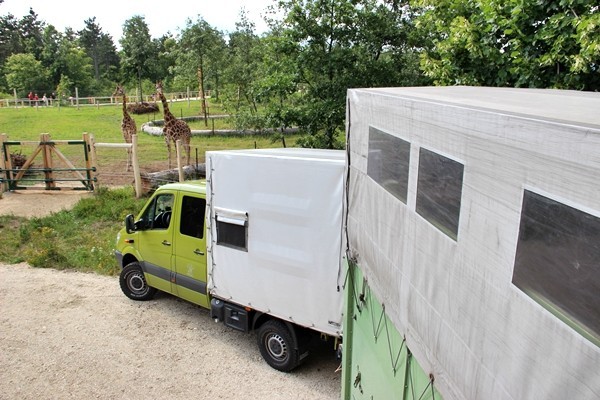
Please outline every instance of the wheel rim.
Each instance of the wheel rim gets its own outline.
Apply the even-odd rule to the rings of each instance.
[[[273,358],[279,361],[284,361],[287,357],[287,346],[284,340],[281,335],[275,334],[270,334],[266,339],[266,347]]]
[[[137,272],[129,275],[127,282],[129,289],[133,292],[139,295],[144,294],[148,290],[148,286],[146,284],[143,274]]]

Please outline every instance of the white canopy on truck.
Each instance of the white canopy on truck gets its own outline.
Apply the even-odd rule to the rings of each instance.
[[[305,149],[266,149],[262,150],[216,151],[206,152],[207,190],[207,206],[210,213],[209,246],[209,288],[211,295],[265,312],[287,321],[335,336],[341,335],[343,294],[340,281],[340,259],[343,249],[342,224],[345,153],[341,151]]]

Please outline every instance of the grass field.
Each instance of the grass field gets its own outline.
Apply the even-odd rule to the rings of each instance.
[[[122,118],[122,103],[111,105],[85,105],[79,106],[24,107],[18,108],[0,107],[0,134],[7,134],[7,140],[12,142],[31,141],[37,142],[20,145],[10,145],[9,150],[10,154],[21,154],[26,158],[35,153],[41,133],[49,133],[52,140],[81,140],[84,132],[92,135],[96,143],[124,143],[120,127]],[[204,162],[206,150],[284,147],[282,142],[267,134],[247,135],[193,135],[190,144],[190,160],[192,164]],[[136,115],[130,114],[135,121],[138,129],[138,161],[142,172],[154,172],[169,169],[167,148],[163,137],[150,135],[141,131],[142,124],[163,119],[161,104],[160,111],[152,114]],[[134,180],[131,172],[126,172],[127,160],[127,153],[125,149],[105,148],[98,148],[96,152],[97,179],[98,185],[119,186],[130,183]],[[186,117],[198,117],[200,112],[200,101],[184,101],[170,102],[170,110],[177,118]],[[86,163],[82,144],[77,146],[57,144],[55,147],[77,168],[86,168]],[[219,118],[214,120],[214,129],[230,129],[233,125],[230,119]],[[194,121],[189,123],[192,130],[207,130],[204,121]],[[223,115],[223,111],[218,104],[209,104],[210,115]],[[293,147],[299,135],[290,135],[285,138],[286,146]],[[37,154],[35,161],[36,166],[43,165],[42,154]],[[60,159],[54,162],[54,168],[67,167]],[[173,154],[172,168],[176,166],[174,145],[172,146]],[[74,177],[72,173],[66,172],[62,175],[68,179]],[[208,120],[208,129],[213,129],[213,121]],[[38,173],[32,180],[44,178]],[[26,185],[36,183],[22,181]],[[56,173],[55,178],[61,179]]]
[[[90,105],[80,106],[26,107],[16,108],[0,107],[0,132],[8,135],[10,140],[38,140],[40,133],[49,133],[54,140],[79,139],[84,132],[94,134],[96,141],[117,142],[122,141],[121,129],[122,107],[120,103],[113,105],[91,106]],[[255,140],[258,147],[274,147],[268,135],[256,135],[258,136],[208,137],[193,136],[191,144],[200,147],[205,146],[215,148],[245,148],[249,146],[254,147]],[[173,115],[178,118],[200,116],[200,102],[193,100],[173,102],[169,107]],[[130,114],[135,121],[139,130],[143,123],[163,119],[162,104],[158,113],[140,115]],[[164,142],[162,138],[149,135],[139,132],[139,142],[150,145],[156,144],[164,150]],[[215,119],[215,129],[224,129],[232,127],[228,119]],[[191,129],[211,129],[213,124],[209,121],[208,128],[202,120],[190,123]],[[210,115],[223,115],[223,110],[216,104],[210,104]]]
[[[147,199],[136,199],[131,185],[133,173],[125,173],[126,153],[125,149],[99,149],[97,153],[100,182],[111,181],[125,182],[125,188],[108,190],[104,187],[96,188],[94,196],[80,201],[73,210],[54,213],[47,217],[27,219],[8,215],[0,216],[0,262],[13,263],[25,261],[34,266],[39,267],[93,271],[104,274],[117,274],[120,269],[115,262],[113,254],[116,233],[123,225],[124,216],[128,213],[137,213]],[[52,140],[81,140],[83,132],[93,134],[96,142],[123,143],[120,127],[123,107],[119,104],[102,106],[34,107],[14,108],[0,107],[0,134],[6,134],[9,141],[39,141],[41,133],[50,133]],[[281,147],[281,142],[275,142],[267,135],[216,136],[193,136],[191,142],[193,160],[197,150],[199,163],[204,161],[204,152],[208,150]],[[138,137],[140,166],[145,172],[166,169],[167,165],[167,153],[164,138],[139,132]],[[171,103],[171,112],[177,117],[199,115],[199,102],[185,102]],[[62,153],[77,167],[82,158],[82,146],[57,145]],[[36,150],[37,144],[25,145],[10,145],[9,150],[27,156]],[[162,118],[162,112],[154,115],[132,115],[139,129],[144,122]],[[214,128],[221,129],[228,128],[226,120],[219,120]],[[286,137],[286,145],[294,146],[295,136]],[[204,129],[203,122],[194,122],[192,129]],[[218,114],[223,112],[213,104],[210,112]],[[37,157],[35,163],[41,163]]]

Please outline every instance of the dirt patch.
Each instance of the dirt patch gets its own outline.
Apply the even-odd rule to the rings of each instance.
[[[91,192],[70,190],[60,191],[28,190],[23,191],[3,192],[0,201],[0,215],[10,215],[26,217],[41,217],[65,209],[69,209],[81,199],[87,196],[92,196]]]

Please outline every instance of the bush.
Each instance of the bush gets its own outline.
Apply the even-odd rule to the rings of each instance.
[[[117,275],[120,269],[114,258],[114,245],[117,232],[122,228],[125,215],[131,213],[136,214],[145,203],[145,199],[135,199],[132,188],[114,189],[100,188],[93,197],[80,200],[71,211],[64,210],[42,217],[35,217],[28,220],[24,218],[11,216],[0,216],[0,235],[3,239],[0,243],[0,262],[19,262],[24,261],[35,267],[62,269],[74,269],[82,271],[93,271],[104,274]]]
[[[11,163],[14,169],[15,168],[21,168],[25,163],[27,159],[27,157],[20,152],[18,153],[12,153],[10,154],[11,158]]]
[[[134,114],[145,114],[154,113],[159,111],[159,106],[155,103],[142,102],[140,103],[127,104],[127,111]]]

